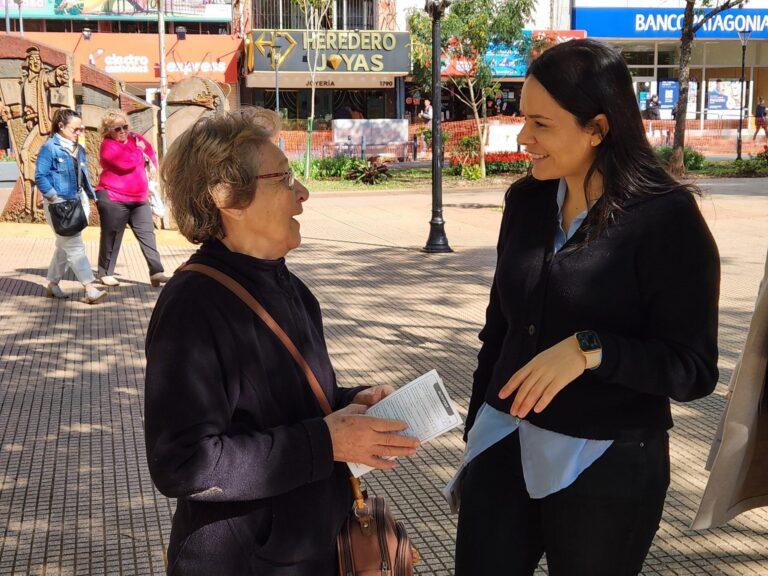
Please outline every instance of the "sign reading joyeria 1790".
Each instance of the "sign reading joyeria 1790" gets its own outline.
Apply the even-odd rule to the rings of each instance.
[[[411,70],[410,33],[368,30],[325,30],[316,32],[304,30],[253,30],[246,40],[246,65],[249,72],[275,71],[275,65],[280,72],[310,72],[310,64],[317,73],[380,73],[394,75],[408,75]]]

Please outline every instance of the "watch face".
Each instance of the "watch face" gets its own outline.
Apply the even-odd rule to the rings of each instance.
[[[598,350],[602,348],[601,343],[596,333],[592,331],[583,331],[576,334],[580,349],[584,352],[588,352]]]

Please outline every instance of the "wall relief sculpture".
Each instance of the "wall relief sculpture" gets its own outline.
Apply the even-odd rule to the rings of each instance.
[[[37,207],[34,182],[35,165],[40,148],[51,133],[51,119],[56,108],[74,106],[72,79],[72,58],[67,53],[39,43],[34,43],[18,37],[6,36],[0,44],[0,113],[8,125],[11,144],[15,151],[20,173],[21,186],[14,205],[5,208],[7,213],[10,208],[18,220],[42,220],[42,213]]]

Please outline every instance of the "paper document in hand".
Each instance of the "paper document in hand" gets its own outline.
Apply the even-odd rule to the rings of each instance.
[[[406,422],[409,428],[401,434],[418,438],[420,442],[425,443],[441,435],[462,424],[462,419],[454,407],[446,389],[436,370],[432,370],[407,384],[369,409],[365,415],[381,418],[400,420]],[[361,464],[349,463],[350,470],[357,478],[373,469]]]

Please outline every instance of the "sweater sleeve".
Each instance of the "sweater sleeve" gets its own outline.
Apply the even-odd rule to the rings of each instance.
[[[55,192],[53,184],[52,172],[53,168],[53,156],[51,147],[44,144],[41,148],[35,166],[35,181],[37,186],[41,193],[45,196]]]
[[[158,163],[156,153],[150,142],[142,135],[137,133],[132,134],[140,141],[144,143],[145,147],[144,153],[147,155],[155,167],[158,167]]]
[[[636,267],[644,313],[648,320],[647,334],[631,335],[597,331],[603,347],[602,364],[592,372],[604,382],[627,387],[644,393],[669,397],[677,401],[690,401],[706,396],[713,391],[718,379],[718,310],[720,275],[720,263],[717,247],[693,198],[681,196],[682,200],[662,213],[650,215],[655,223],[648,227],[636,260]]]
[[[232,416],[238,400],[240,384],[238,367],[233,354],[235,343],[222,314],[212,310],[213,306],[194,304],[194,296],[180,296],[174,299],[171,295],[153,314],[147,338],[146,398],[145,411],[147,454],[150,474],[156,486],[165,496],[205,501],[239,501],[266,498],[285,493],[303,485],[330,477],[333,469],[333,454],[329,430],[322,418],[314,418],[287,425],[258,430],[248,426],[232,426]]]
[[[144,164],[143,155],[141,151],[131,145],[121,144],[109,138],[105,138],[102,142],[100,150],[100,158],[102,167],[114,172],[123,174],[131,172],[138,166]]]
[[[479,339],[482,343],[478,356],[477,368],[473,376],[473,385],[465,427],[464,439],[466,440],[467,435],[473,424],[478,411],[483,404],[487,389],[495,364],[499,357],[508,327],[506,320],[502,312],[497,287],[498,262],[501,256],[508,232],[511,208],[511,193],[508,193],[505,199],[506,204],[500,228],[499,238],[497,244],[497,267],[491,287],[489,303],[486,310],[484,326],[479,334]]]

